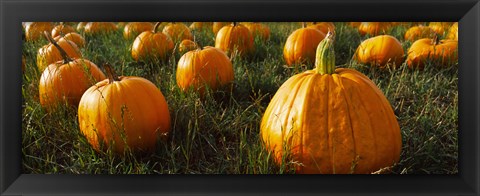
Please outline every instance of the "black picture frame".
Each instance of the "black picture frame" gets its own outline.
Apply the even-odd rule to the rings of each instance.
[[[356,195],[360,194],[371,195],[480,195],[480,133],[479,103],[480,71],[480,5],[478,0],[431,0],[423,1],[335,0],[298,0],[294,1],[276,0],[197,0],[186,0],[100,1],[86,0],[82,1],[70,0],[1,0],[0,7],[1,18],[0,27],[0,165],[0,195],[180,195],[190,194],[201,195]],[[43,175],[21,174],[21,67],[21,21],[198,21],[227,21],[231,20],[252,21],[451,21],[459,21],[459,173],[455,175]]]

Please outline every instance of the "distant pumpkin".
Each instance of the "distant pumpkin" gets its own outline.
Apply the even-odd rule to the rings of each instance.
[[[269,40],[270,36],[270,29],[267,25],[257,22],[252,22],[250,23],[240,23],[243,25],[249,30],[254,37],[258,37],[262,40],[265,41]]]
[[[309,64],[315,61],[315,54],[316,48],[320,42],[324,39],[325,36],[326,35],[319,30],[315,28],[309,28],[304,26],[304,27],[296,30],[288,36],[284,47],[283,54],[285,60],[288,66],[292,66],[295,64],[305,63]]]
[[[85,34],[93,35],[100,34],[105,34],[112,33],[117,30],[117,26],[112,22],[90,22],[85,25],[84,30]]]
[[[335,27],[334,23],[330,22],[314,22],[306,27],[315,28],[321,31],[322,33],[327,34],[328,32],[332,32],[330,33],[335,34]]]
[[[194,50],[198,48],[198,46],[195,42],[191,40],[186,39],[184,40],[179,44],[178,51],[181,54],[183,54],[189,51]]]
[[[58,61],[62,60],[63,58],[60,51],[51,43],[49,43],[38,50],[37,57],[37,65],[38,69],[42,72],[47,66]],[[66,53],[70,58],[80,58],[83,56],[82,55],[78,47],[74,42],[64,39],[59,39],[59,41],[55,44],[58,44]]]
[[[52,30],[51,35],[52,37],[56,37],[61,35],[65,35],[72,32],[75,32],[75,29],[72,27],[68,25],[62,24],[55,26]]]
[[[382,34],[385,34],[386,32],[390,27],[390,23],[386,22],[363,22],[359,25],[358,29],[359,33],[363,36],[367,35],[374,36]]]
[[[437,34],[443,36],[446,32],[451,26],[454,23],[452,22],[430,22],[428,26],[434,30]]]
[[[254,39],[252,34],[243,24],[238,24],[234,22],[230,25],[222,27],[218,33],[215,39],[215,47],[220,49],[224,51],[228,56],[237,55],[244,57],[251,55],[255,51],[254,44]]]
[[[25,37],[27,41],[37,41],[44,37],[43,34],[44,31],[51,32],[54,26],[53,27],[53,23],[49,22],[32,22],[27,25],[26,24],[25,33]]]
[[[132,58],[137,61],[144,61],[152,58],[156,58],[162,60],[167,60],[167,58],[172,52],[174,48],[174,44],[170,37],[165,34],[160,32],[156,32],[156,31],[161,23],[157,22],[151,31],[145,31],[138,35],[134,41],[131,50]]]
[[[185,24],[176,22],[173,22],[168,24],[164,27],[162,32],[167,35],[169,35],[174,43],[178,43],[185,39],[193,40],[193,35],[190,30]]]
[[[364,64],[368,64],[382,68],[384,68],[388,64],[393,66],[393,68],[399,67],[402,63],[404,58],[404,52],[403,48],[401,44],[395,37],[388,35],[378,35],[380,36],[373,37],[363,41],[358,47],[355,53],[354,58],[359,62]]]
[[[449,39],[458,41],[458,22],[455,22],[449,29],[449,30],[447,34],[446,39]]]
[[[454,65],[458,60],[458,42],[454,40],[441,40],[425,38],[415,41],[411,46],[408,51],[407,61],[407,65],[411,68],[416,68],[423,69],[428,62],[432,62],[444,67]]]
[[[154,26],[152,23],[148,22],[130,22],[125,25],[123,33],[123,37],[126,39],[132,39],[136,38],[139,34],[145,31],[150,31]]]
[[[431,28],[427,26],[415,26],[408,29],[405,34],[404,39],[412,42],[422,38],[433,38],[436,34],[436,32]]]
[[[58,36],[54,38],[55,41],[59,41],[62,38],[63,38],[70,41],[74,42],[79,48],[81,48],[85,47],[86,42],[84,38],[80,34],[73,32],[72,33],[68,33],[62,37],[62,36]]]

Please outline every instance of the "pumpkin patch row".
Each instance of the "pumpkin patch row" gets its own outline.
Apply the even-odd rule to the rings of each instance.
[[[295,169],[299,173],[370,173],[392,165],[399,161],[402,144],[399,124],[390,104],[383,93],[368,77],[353,69],[335,68],[335,24],[327,22],[303,23],[303,27],[294,31],[285,41],[283,57],[287,65],[292,67],[302,63],[315,68],[293,76],[283,83],[273,97],[263,115],[259,133],[266,148],[273,153],[275,161],[279,164],[287,157],[303,163]],[[117,76],[112,66],[107,64],[103,65],[106,75],[92,62],[82,57],[80,48],[85,47],[87,40],[70,26],[63,24],[55,26],[44,23],[26,29],[27,40],[46,38],[50,43],[38,50],[37,65],[42,74],[39,86],[41,105],[49,111],[63,104],[78,107],[78,116],[80,131],[94,148],[99,151],[110,148],[121,155],[127,148],[136,151],[153,151],[158,138],[165,138],[171,128],[169,108],[166,100],[159,88],[147,79],[135,76]],[[267,25],[259,23],[221,23],[195,22],[188,26],[182,23],[165,23],[135,22],[122,24],[89,22],[78,24],[76,29],[85,35],[108,34],[122,27],[125,40],[133,41],[130,54],[134,60],[147,62],[152,58],[166,61],[177,51],[181,56],[176,65],[176,80],[178,88],[184,92],[196,91],[202,98],[208,89],[215,91],[233,83],[235,77],[232,60],[235,55],[244,58],[256,52],[254,41],[258,38],[267,43],[271,36]],[[450,66],[456,62],[458,29],[455,36],[454,25],[442,25],[445,40],[438,40],[440,30],[429,27],[415,26],[405,34],[405,40],[413,42],[406,54],[400,41],[393,36],[383,35],[393,24],[379,24],[373,27],[361,22],[358,28],[360,34],[373,37],[364,40],[358,47],[353,57],[357,62],[374,65],[383,68],[387,67],[398,68],[404,61],[411,68],[423,68],[427,62],[433,61],[443,66]],[[215,37],[215,46],[201,46],[196,40],[194,31],[211,30]],[[42,32],[45,36],[37,36],[33,30]]]

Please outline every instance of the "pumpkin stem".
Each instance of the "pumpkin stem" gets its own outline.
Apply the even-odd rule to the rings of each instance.
[[[109,81],[109,83],[113,83],[115,81],[120,81],[114,70],[111,65],[107,64],[104,64],[103,66],[107,74]]]
[[[233,23],[234,28],[237,24],[237,22],[233,22]]]
[[[160,26],[161,22],[157,22],[157,24],[156,22],[153,29],[153,33],[156,33],[158,27]]]
[[[302,22],[302,28],[305,28],[306,26],[306,22]]]
[[[432,41],[432,45],[437,45],[439,42],[439,38],[437,34],[435,33],[433,38]]]
[[[334,43],[334,39],[333,34],[329,31],[326,36],[319,44],[316,51],[316,59],[315,64],[317,72],[317,73],[322,74],[333,74],[335,70],[335,60]]]
[[[73,61],[73,59],[69,57],[65,50],[59,46],[57,42],[51,37],[50,33],[49,33],[46,31],[44,31],[44,34],[48,41],[57,48],[61,55],[63,59],[63,64],[67,64],[69,62]]]

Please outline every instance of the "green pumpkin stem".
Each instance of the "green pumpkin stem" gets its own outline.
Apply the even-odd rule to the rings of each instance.
[[[45,31],[44,30],[44,34],[48,41],[56,48],[57,48],[61,55],[63,59],[63,64],[67,64],[69,62],[73,61],[73,59],[69,57],[65,50],[59,46],[57,42],[52,38],[49,32]]]
[[[335,70],[335,60],[334,43],[334,39],[332,33],[329,31],[326,36],[319,44],[316,51],[316,57],[315,64],[317,73],[322,74],[333,74]]]
[[[112,66],[108,64],[104,64],[103,66],[107,74],[109,81],[109,83],[113,83],[115,81],[120,81],[119,77],[116,74]]]

